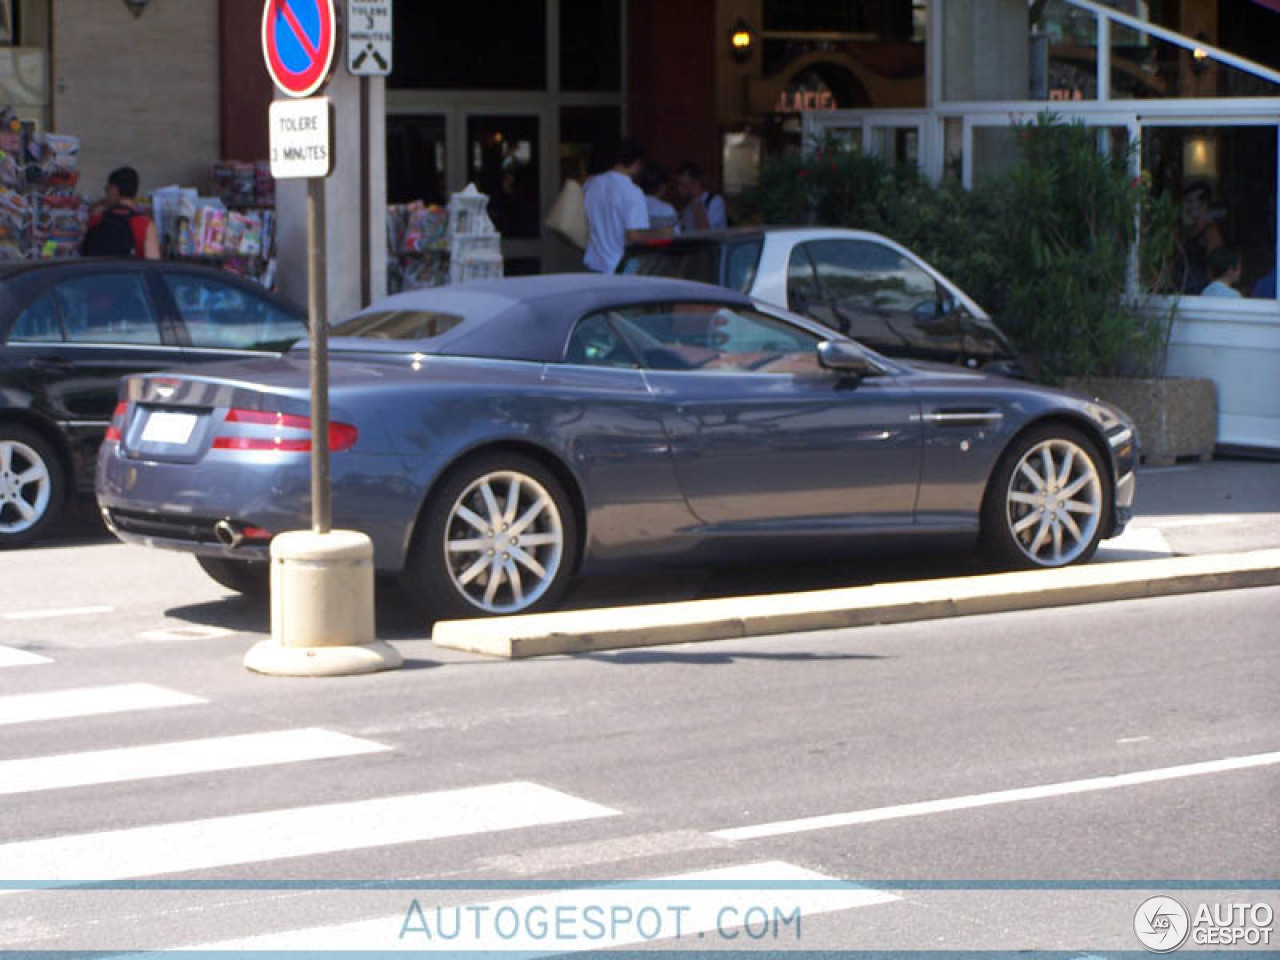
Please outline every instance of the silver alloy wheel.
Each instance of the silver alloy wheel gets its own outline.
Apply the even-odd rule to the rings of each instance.
[[[564,552],[563,522],[553,496],[535,479],[517,471],[497,471],[483,475],[466,487],[451,509],[445,528],[445,563],[454,586],[475,608],[490,613],[515,613],[530,607],[548,590],[559,572]]]
[[[1029,559],[1038,566],[1055,567],[1069,564],[1082,555],[1092,543],[1102,519],[1103,485],[1093,458],[1085,449],[1070,440],[1056,438],[1042,441],[1026,452],[1013,471],[1006,497],[1006,518],[1012,539]]]
[[[46,515],[52,495],[53,481],[48,466],[38,452],[20,440],[0,440],[0,534],[20,534],[32,528]]]

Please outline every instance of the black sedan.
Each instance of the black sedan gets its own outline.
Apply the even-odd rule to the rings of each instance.
[[[305,311],[248,281],[214,269],[178,262],[64,260],[0,265],[0,549],[28,543],[45,531],[74,492],[92,488],[94,459],[116,407],[118,380],[126,374],[282,351],[306,334]]]
[[[330,434],[334,523],[370,535],[379,571],[401,574],[410,594],[435,616],[501,614],[551,608],[573,575],[638,564],[835,555],[852,547],[934,538],[981,546],[1001,565],[1052,567],[1088,560],[1100,540],[1122,531],[1134,496],[1135,437],[1124,414],[1082,397],[954,367],[906,364],[886,359],[826,327],[720,287],[660,278],[576,275],[515,278],[418,291],[387,298],[332,329]],[[214,578],[238,590],[261,583],[272,535],[309,526],[311,424],[307,357],[299,350],[281,357],[125,380],[119,412],[100,454],[97,492],[106,522],[123,540],[194,553]]]

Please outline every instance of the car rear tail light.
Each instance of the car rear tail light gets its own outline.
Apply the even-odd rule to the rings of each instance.
[[[128,406],[128,402],[121,402],[114,408],[110,425],[104,438],[105,442],[113,442],[118,443],[122,440],[123,432]]]
[[[270,540],[272,536],[271,532],[263,528],[252,526],[243,526],[241,533],[245,540]]]
[[[223,432],[216,436],[212,445],[214,449],[248,451],[311,452],[311,418],[288,413],[239,409],[230,409],[224,421]],[[352,449],[358,438],[358,429],[353,425],[332,421],[329,426],[329,445],[332,453]],[[267,433],[257,428],[264,428],[271,428]]]

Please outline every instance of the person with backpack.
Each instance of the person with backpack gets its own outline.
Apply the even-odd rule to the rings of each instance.
[[[108,178],[103,200],[92,209],[83,247],[84,256],[97,257],[161,259],[158,234],[154,221],[140,209],[136,199],[140,184],[138,172],[132,167],[124,166],[113,171]]]
[[[702,169],[694,162],[685,162],[678,167],[676,184],[678,197],[684,203],[679,222],[679,233],[686,233],[703,230],[725,229],[728,224],[724,198],[705,189]]]

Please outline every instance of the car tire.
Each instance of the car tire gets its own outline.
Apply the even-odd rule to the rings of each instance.
[[[1098,446],[1080,430],[1065,424],[1054,423],[1034,428],[1016,439],[1002,456],[988,484],[981,515],[981,547],[988,561],[1001,568],[1028,569],[1061,567],[1090,560],[1098,547],[1112,509],[1113,493],[1110,469]]]
[[[511,453],[492,453],[469,460],[452,471],[429,497],[401,584],[411,600],[434,620],[506,615],[550,610],[560,603],[575,568],[578,554],[578,524],[574,505],[563,485],[548,468],[530,457]]]
[[[42,536],[57,518],[64,504],[67,479],[61,462],[51,444],[38,433],[20,425],[0,424],[0,549],[20,547]]]
[[[201,556],[196,556],[197,562],[208,576],[223,587],[251,598],[266,598],[270,590],[270,567],[269,563]]]

